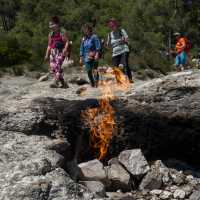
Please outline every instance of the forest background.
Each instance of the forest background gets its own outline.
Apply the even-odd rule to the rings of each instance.
[[[82,36],[81,27],[84,23],[96,21],[95,31],[100,38],[106,38],[109,31],[107,27],[107,22],[110,17],[118,19],[121,25],[128,33],[130,40],[131,51],[130,58],[130,63],[131,67],[134,71],[141,72],[147,69],[153,70],[164,74],[173,69],[173,58],[169,54],[169,49],[174,48],[175,40],[173,33],[180,32],[186,35],[192,43],[191,58],[196,56],[199,50],[200,40],[200,2],[196,0],[128,0],[36,0],[0,0],[0,70],[14,69],[17,75],[23,73],[24,66],[30,70],[47,70],[47,63],[44,63],[44,56],[47,45],[47,38],[49,30],[48,25],[50,17],[56,15],[60,17],[62,27],[66,29],[70,38],[73,42],[73,49],[72,57],[78,66],[79,52],[79,48]],[[111,63],[111,54],[110,50],[105,50],[105,55],[100,64]]]

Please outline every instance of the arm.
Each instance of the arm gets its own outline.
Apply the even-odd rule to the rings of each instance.
[[[63,51],[63,55],[66,56],[66,55],[69,50],[69,39],[67,33],[65,32],[63,36],[63,40],[65,43],[65,45]]]
[[[96,50],[95,56],[95,60],[98,60],[99,58],[99,52],[101,48],[101,44],[99,39],[100,38],[96,37],[94,38],[94,42]]]
[[[83,57],[84,53],[83,40],[81,41],[80,52],[80,65],[83,65]]]
[[[178,39],[180,40],[177,42],[175,50],[176,50],[176,53],[179,53],[183,51],[186,47],[186,43],[184,38],[180,38],[182,39]]]
[[[186,47],[186,43],[184,38],[181,38],[180,41],[180,48],[184,50]]]
[[[122,37],[123,42],[128,43],[129,40],[127,32],[123,29],[121,29]]]
[[[108,33],[107,39],[105,43],[105,46],[108,47],[110,46],[111,37],[110,39],[110,33]]]
[[[48,60],[50,55],[50,51],[51,47],[50,48],[51,41],[51,37],[49,34],[48,39],[48,46],[47,47],[45,56],[45,60]]]

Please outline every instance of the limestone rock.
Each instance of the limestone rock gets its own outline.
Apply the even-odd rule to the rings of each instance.
[[[161,191],[163,190],[155,189],[149,192],[151,193],[149,194],[154,195],[159,195],[163,192]]]
[[[183,199],[185,198],[185,194],[186,195],[184,190],[178,189],[176,190],[175,191],[173,195],[174,198]]]
[[[88,188],[95,196],[100,197],[105,197],[106,193],[105,187],[101,182],[97,181],[81,181],[80,184],[81,184]]]
[[[116,164],[110,164],[112,165],[107,168],[107,174],[108,178],[111,182],[110,188],[115,191],[119,189],[122,189],[123,191],[127,191],[131,189],[130,186],[130,176],[128,172],[118,163],[114,163]]]
[[[200,200],[200,191],[194,191],[190,197],[189,200]]]
[[[160,196],[160,199],[169,199],[172,195],[172,193],[168,191],[164,191]]]
[[[139,187],[140,190],[147,189],[153,190],[154,189],[160,189],[162,185],[162,175],[159,170],[159,168],[155,169],[150,169],[152,170],[148,172],[142,180],[142,181]]]
[[[37,80],[40,82],[47,81],[49,78],[50,74],[48,73],[42,76]]]
[[[135,149],[131,150],[128,150],[121,152],[118,158],[120,163],[129,171],[132,175],[137,176],[143,175],[147,173],[150,169],[150,168],[147,162],[140,149]]]
[[[99,160],[95,159],[96,160],[87,161],[89,162],[82,163],[78,165],[80,169],[80,179],[84,181],[100,181],[105,182],[107,180],[106,175],[106,173],[104,169],[103,165]]]

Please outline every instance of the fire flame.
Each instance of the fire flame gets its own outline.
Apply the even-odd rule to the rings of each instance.
[[[122,91],[127,90],[130,86],[130,84],[126,77],[121,71],[120,69],[116,68],[114,68],[111,72],[111,76],[112,74],[117,82],[118,83],[113,83],[113,81],[106,82],[106,81],[102,82],[101,86],[100,87],[101,91],[101,95],[99,99],[99,107],[95,108],[89,108],[86,110],[82,112],[82,117],[84,120],[85,124],[89,127],[91,132],[90,135],[90,146],[98,151],[98,159],[101,159],[100,160],[104,158],[108,150],[109,145],[115,131],[116,131],[117,127],[114,116],[115,112],[110,102],[112,100],[115,98],[114,93],[118,91]]]

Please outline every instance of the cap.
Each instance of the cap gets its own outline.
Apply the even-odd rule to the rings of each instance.
[[[172,35],[176,36],[180,36],[181,34],[178,32],[176,32]]]

